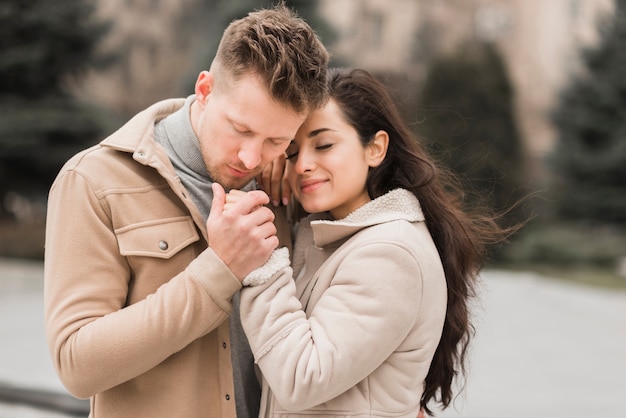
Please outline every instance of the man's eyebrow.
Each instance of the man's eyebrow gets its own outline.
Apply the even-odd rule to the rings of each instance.
[[[254,133],[255,131],[248,125],[246,123],[240,122],[234,119],[230,118],[229,117],[230,122],[240,128],[249,132]],[[268,137],[267,139],[271,141],[289,141],[293,140],[293,138],[283,137]]]
[[[237,120],[231,117],[228,117],[229,122],[234,125],[235,125],[240,128],[244,129],[248,131],[252,131],[252,130],[247,124]]]

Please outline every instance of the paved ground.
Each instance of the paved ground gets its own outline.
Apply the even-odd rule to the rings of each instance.
[[[482,303],[478,311],[477,334],[472,354],[472,363],[465,396],[457,402],[456,411],[448,411],[440,417],[489,418],[626,418],[626,292],[597,289],[551,280],[532,274],[492,271],[483,274],[484,280]]]
[[[489,271],[483,274],[482,296],[477,306],[477,333],[471,357],[471,369],[464,394],[457,399],[455,406],[437,416],[444,418],[626,418],[626,292],[602,290],[550,280],[533,274]],[[3,388],[33,389],[63,395],[57,400],[65,401],[66,392],[55,376],[45,345],[42,317],[42,267],[40,263],[26,263],[0,259],[0,400]],[[71,416],[51,412],[8,401],[6,396],[0,402],[0,418],[61,418]]]
[[[44,334],[42,301],[43,295],[43,270],[42,263],[7,260],[0,259],[0,418],[62,418],[76,415],[62,414],[51,412],[69,408],[53,406],[62,405],[69,401],[71,412],[72,401],[56,376],[47,351]],[[35,408],[17,401],[28,400],[30,405],[35,404],[41,407]]]

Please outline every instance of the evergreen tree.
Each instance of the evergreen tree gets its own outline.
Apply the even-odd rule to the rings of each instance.
[[[61,2],[52,2],[44,0],[4,0],[0,6],[0,204],[8,191],[26,194],[46,191],[64,161],[72,154],[87,144],[93,143],[106,129],[104,112],[78,102],[66,92],[65,85],[71,79],[78,76],[91,65],[102,65],[105,61],[99,61],[95,51],[96,44],[107,30],[108,26],[93,19],[94,6],[90,0],[65,0]]]
[[[502,60],[494,46],[490,44],[475,44],[461,49],[456,54],[435,59],[429,67],[423,89],[418,97],[420,121],[416,128],[418,136],[444,165],[448,166],[466,182],[466,189],[470,192],[467,200],[474,201],[479,200],[499,211],[509,208],[523,194],[523,158],[519,135],[513,113],[512,98],[512,89]]]
[[[616,13],[601,26],[601,40],[597,47],[582,52],[584,71],[564,89],[559,105],[553,114],[559,137],[558,142],[549,161],[554,171],[554,195],[558,214],[566,219],[621,224],[626,224],[626,0],[616,0]]]

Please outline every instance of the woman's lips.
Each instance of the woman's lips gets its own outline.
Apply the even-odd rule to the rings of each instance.
[[[304,193],[309,193],[314,191],[321,187],[325,182],[326,184],[326,180],[320,179],[313,179],[309,180],[303,181],[300,184],[300,190]]]

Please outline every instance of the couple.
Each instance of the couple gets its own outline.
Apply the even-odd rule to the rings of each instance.
[[[101,143],[74,156],[65,164],[51,188],[48,209],[45,263],[45,317],[47,337],[54,365],[64,385],[77,397],[90,398],[92,417],[374,416],[413,417],[439,403],[445,408],[452,400],[452,380],[461,371],[470,331],[468,303],[484,254],[484,243],[498,239],[502,233],[489,218],[478,219],[461,210],[439,170],[410,134],[382,85],[364,70],[327,70],[328,54],[309,26],[282,4],[233,22],[226,30],[209,71],[200,72],[192,97],[162,101],[143,111]],[[255,179],[263,169],[267,193],[256,189]],[[290,189],[298,203],[277,205],[287,201]],[[286,153],[285,182],[280,157]]]

